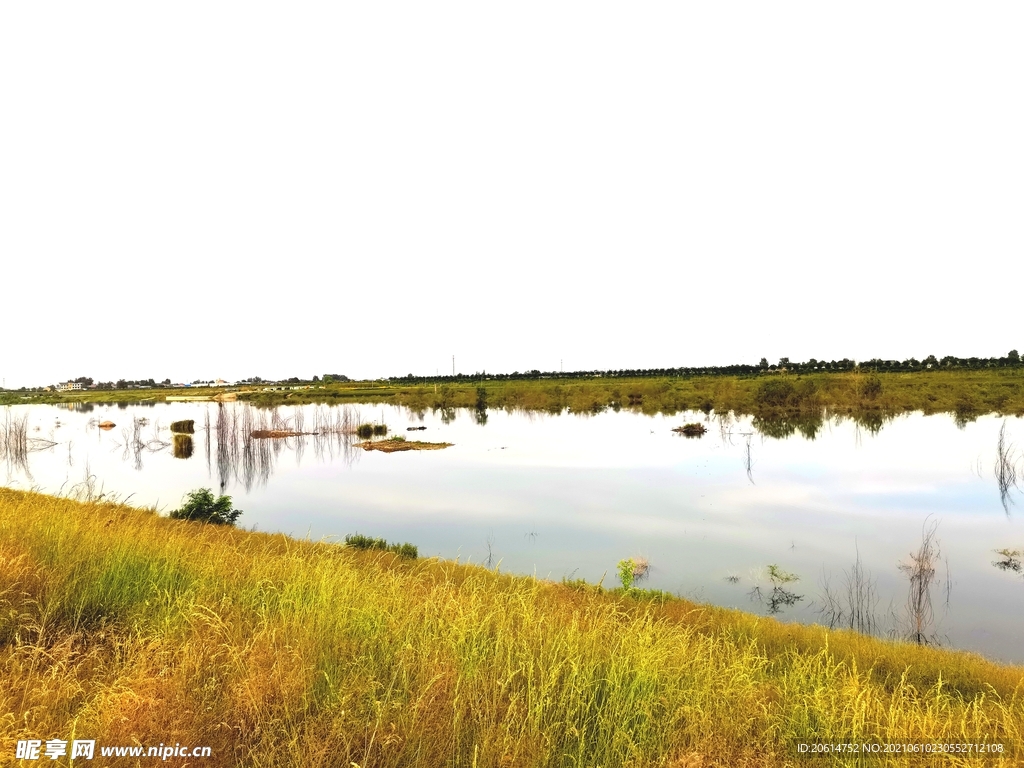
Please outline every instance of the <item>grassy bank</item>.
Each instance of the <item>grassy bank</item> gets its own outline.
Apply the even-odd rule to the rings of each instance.
[[[294,387],[253,387],[233,389],[239,398],[261,405],[313,403],[390,403],[420,409],[476,408],[519,409],[586,413],[609,409],[629,409],[652,414],[698,410],[756,415],[769,420],[814,416],[826,410],[863,419],[867,422],[909,411],[954,413],[965,420],[984,413],[1024,414],[1024,368],[994,368],[921,371],[912,373],[830,372],[795,374],[772,372],[746,376],[725,376],[504,380],[458,380],[437,384],[403,385],[399,382],[347,382]],[[5,402],[65,402],[85,407],[94,402],[158,402],[170,395],[212,396],[225,392],[223,388],[202,389],[99,391],[63,393],[4,394]]]
[[[199,744],[214,750],[203,765],[298,766],[749,766],[797,764],[791,745],[796,740],[842,740],[976,742],[985,739],[1021,743],[1024,729],[1024,669],[997,665],[972,655],[885,642],[849,633],[793,625],[678,600],[640,600],[585,585],[561,585],[460,565],[163,518],[145,511],[0,489],[0,697],[0,756],[12,756],[17,739],[88,738],[103,744]],[[940,764],[993,764],[967,758]],[[815,765],[858,764],[824,759]]]

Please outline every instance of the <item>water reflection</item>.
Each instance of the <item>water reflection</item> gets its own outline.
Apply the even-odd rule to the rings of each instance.
[[[776,565],[768,565],[767,572],[769,583],[768,588],[762,589],[760,582],[760,573],[755,573],[755,584],[748,594],[751,601],[762,604],[769,615],[778,615],[786,608],[794,606],[804,599],[804,595],[795,593],[790,586],[801,580],[798,575],[784,571]]]
[[[547,414],[483,408],[410,409],[373,406],[372,418],[387,421],[389,431],[454,443],[446,452],[362,456],[353,432],[363,421],[356,406],[284,406],[262,409],[243,402],[196,402],[118,411],[109,406],[74,413],[45,406],[16,406],[0,411],[0,458],[7,462],[8,483],[63,492],[136,494],[135,503],[172,509],[188,491],[207,486],[245,499],[246,525],[300,535],[338,538],[355,531],[418,543],[421,553],[466,559],[554,579],[571,574],[595,583],[621,559],[641,551],[651,559],[650,587],[781,618],[933,642],[941,636],[943,559],[919,596],[919,622],[908,598],[917,581],[912,572],[924,517],[940,518],[959,581],[956,610],[945,627],[953,644],[1020,660],[1024,610],[1020,550],[993,548],[1013,544],[1024,522],[1006,513],[1019,490],[1020,455],[1013,438],[1015,419],[983,418],[961,429],[947,416],[857,417],[825,413],[811,419],[694,412],[666,416],[614,411]],[[684,418],[708,425],[702,438],[682,441],[672,431]],[[194,434],[175,435],[168,427],[177,420],[194,421]]]
[[[31,481],[32,477],[29,467],[29,455],[34,452],[47,450],[57,445],[55,440],[29,436],[29,424],[27,411],[17,416],[10,406],[4,408],[4,416],[0,423],[0,460],[4,463],[9,484],[14,475],[21,473]]]
[[[1002,557],[992,563],[995,567],[1001,570],[1024,575],[1024,562],[1021,561],[1024,556],[1024,550],[1013,550],[1005,548],[994,551]]]
[[[859,547],[856,547],[856,560],[849,570],[844,570],[838,584],[833,585],[831,574],[823,572],[820,584],[821,591],[817,611],[829,628],[845,628],[871,635],[878,635],[882,625],[877,611],[880,600],[877,581],[865,567],[861,559]]]
[[[331,461],[338,458],[350,466],[356,456],[353,441],[360,419],[358,409],[350,406],[333,407],[317,406],[313,409],[310,430],[306,431],[306,413],[302,407],[296,406],[289,413],[280,408],[258,409],[246,403],[236,404],[218,403],[213,431],[216,435],[216,466],[220,489],[223,494],[232,480],[237,481],[247,492],[267,484],[281,455],[288,451],[295,454],[297,463],[301,464],[304,453],[310,445],[318,461]],[[206,461],[209,469],[211,450],[211,429],[209,409],[204,414]],[[282,435],[277,437],[260,436],[261,433]]]
[[[1011,513],[1009,508],[1014,502],[1011,494],[1011,490],[1018,487],[1018,473],[1015,458],[1016,450],[1015,446],[1009,443],[1006,437],[1006,420],[1004,419],[1000,428],[997,445],[997,457],[994,471],[1000,495],[1000,499],[1007,516]]]
[[[187,434],[173,434],[173,454],[176,459],[188,459],[192,457],[194,450],[194,442],[192,436]]]

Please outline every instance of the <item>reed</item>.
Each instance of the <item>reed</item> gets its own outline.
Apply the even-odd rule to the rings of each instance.
[[[1024,669],[998,665],[972,655],[797,625],[675,599],[647,600],[577,582],[564,585],[433,559],[411,559],[377,549],[361,549],[168,519],[145,510],[0,489],[0,754],[13,755],[17,739],[88,737],[107,744],[199,743],[213,748],[209,766],[563,766],[779,766],[796,764],[795,741],[851,739],[896,743],[1003,741],[1010,751],[1001,764],[1014,765],[1024,758]],[[982,765],[993,761],[965,755],[945,764]],[[870,765],[905,765],[904,758],[883,757]]]

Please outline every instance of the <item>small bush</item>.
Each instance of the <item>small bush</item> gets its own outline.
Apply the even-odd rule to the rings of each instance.
[[[876,375],[871,375],[865,379],[861,386],[861,392],[862,396],[868,399],[874,399],[882,393],[882,380]]]
[[[388,429],[387,425],[383,424],[378,424],[374,425],[373,424],[372,433],[375,436],[383,436],[387,434]]]
[[[635,578],[634,571],[635,573],[636,562],[631,558],[619,561],[617,568],[618,574],[623,590],[628,591],[632,588]]]
[[[370,424],[363,424],[356,427],[356,432],[357,436],[364,439],[372,437],[374,433],[374,425]]]
[[[230,496],[222,495],[215,499],[211,490],[203,488],[189,492],[182,507],[169,513],[171,518],[201,522],[220,525],[234,525],[237,519],[243,514],[241,510],[232,509],[232,500]]]
[[[759,388],[756,395],[756,401],[758,405],[770,407],[779,407],[787,405],[794,394],[794,385],[789,380],[781,378],[772,378],[762,383]]]
[[[194,434],[194,420],[181,420],[177,421],[171,422],[170,429],[172,433],[185,434]]]
[[[373,538],[356,533],[345,536],[345,545],[355,549],[388,551],[403,557],[414,559],[418,558],[418,548],[410,543],[389,543],[383,538]]]

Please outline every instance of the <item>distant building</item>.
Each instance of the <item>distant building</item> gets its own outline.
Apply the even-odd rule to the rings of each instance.
[[[65,383],[61,383],[56,386],[57,391],[65,391],[82,390],[84,385],[80,382],[67,382]]]

